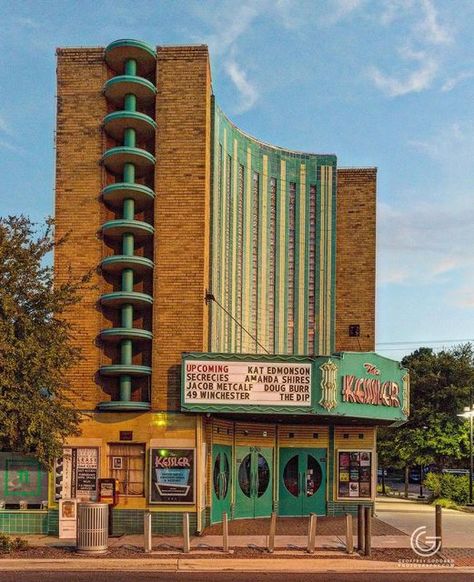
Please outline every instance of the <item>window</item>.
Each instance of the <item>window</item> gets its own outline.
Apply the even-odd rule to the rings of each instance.
[[[275,325],[275,289],[276,249],[276,209],[277,187],[277,181],[273,176],[270,180],[270,213],[269,236],[268,278],[268,288],[267,307],[269,316],[268,329],[268,339],[267,344],[273,352],[274,351],[275,339],[274,335]]]
[[[312,184],[310,186],[309,213],[309,280],[308,285],[309,289],[308,296],[308,354],[315,354],[315,306],[316,284],[316,185]]]
[[[295,223],[296,193],[296,183],[290,182],[289,187],[289,207],[288,240],[288,253],[287,257],[288,263],[288,278],[287,301],[288,332],[287,345],[287,353],[292,354],[294,350],[294,295],[295,273]]]
[[[144,496],[145,447],[143,444],[109,444],[109,473],[111,477],[118,480],[118,490],[121,495],[130,496]]]

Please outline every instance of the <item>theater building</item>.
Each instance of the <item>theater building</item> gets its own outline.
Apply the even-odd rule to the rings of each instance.
[[[182,512],[190,512],[192,531],[203,531],[208,524],[221,521],[224,510],[233,519],[267,516],[274,510],[281,516],[337,515],[374,502],[376,483],[376,427],[406,421],[409,403],[408,376],[398,363],[374,353],[375,305],[375,243],[376,168],[338,168],[336,155],[297,152],[266,144],[238,129],[220,109],[212,91],[209,57],[206,45],[153,47],[136,40],[117,40],[105,48],[62,48],[57,51],[58,98],[56,144],[56,237],[68,239],[55,250],[55,270],[57,282],[94,270],[93,281],[81,304],[66,315],[74,328],[73,342],[82,349],[83,361],[66,378],[71,397],[83,416],[81,436],[69,439],[50,479],[48,517],[41,528],[57,532],[59,499],[106,500],[112,503],[114,532],[142,532],[144,510],[151,510],[155,533],[181,532]],[[111,500],[109,479],[114,479],[118,495]]]

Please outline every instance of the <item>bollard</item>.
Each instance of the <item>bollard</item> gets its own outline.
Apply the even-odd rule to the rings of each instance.
[[[269,553],[273,553],[274,549],[275,542],[276,524],[276,513],[274,512],[273,511],[271,515],[270,530],[268,542],[268,546],[267,549]]]
[[[185,553],[189,553],[190,551],[190,542],[189,521],[189,513],[184,513],[183,516],[183,552]]]
[[[353,532],[353,519],[351,514],[346,514],[346,550],[348,554],[352,554],[354,549]]]
[[[152,527],[151,512],[147,510],[144,514],[144,549],[145,553],[150,553],[152,550]]]
[[[364,511],[365,521],[364,519],[365,524],[365,528],[364,553],[366,556],[371,556],[371,542],[372,528],[371,507],[365,507]]]
[[[364,520],[364,506],[360,505],[358,507],[357,528],[358,526],[357,539],[357,550],[360,552],[364,552],[364,539],[365,535]]]
[[[315,542],[316,532],[317,518],[316,514],[312,513],[311,512],[310,516],[308,532],[308,536],[307,553],[313,554],[315,550]]]
[[[229,552],[229,548],[228,529],[228,517],[226,512],[225,511],[222,515],[223,537],[223,550],[226,554],[227,553]]]
[[[435,508],[435,536],[437,537],[438,541],[438,551],[442,551],[442,508],[440,505],[436,505]]]

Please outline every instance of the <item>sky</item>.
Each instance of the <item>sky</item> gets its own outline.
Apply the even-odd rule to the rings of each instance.
[[[24,213],[39,223],[54,210],[55,47],[78,46],[104,46],[119,38],[138,38],[154,45],[207,43],[210,50],[214,93],[220,106],[240,128],[264,141],[287,148],[317,153],[336,153],[339,166],[376,166],[378,170],[377,295],[376,351],[395,360],[421,346],[443,349],[474,338],[474,1],[468,0],[223,0],[0,0],[0,69],[0,216]]]

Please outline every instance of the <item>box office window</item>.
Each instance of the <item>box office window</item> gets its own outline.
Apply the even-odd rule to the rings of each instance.
[[[372,494],[372,452],[364,450],[345,450],[343,451],[338,451],[338,474],[337,478],[338,488],[338,498],[371,498]]]
[[[108,458],[109,472],[109,476],[118,480],[118,490],[121,495],[130,496],[144,496],[145,451],[145,444],[110,444]]]

